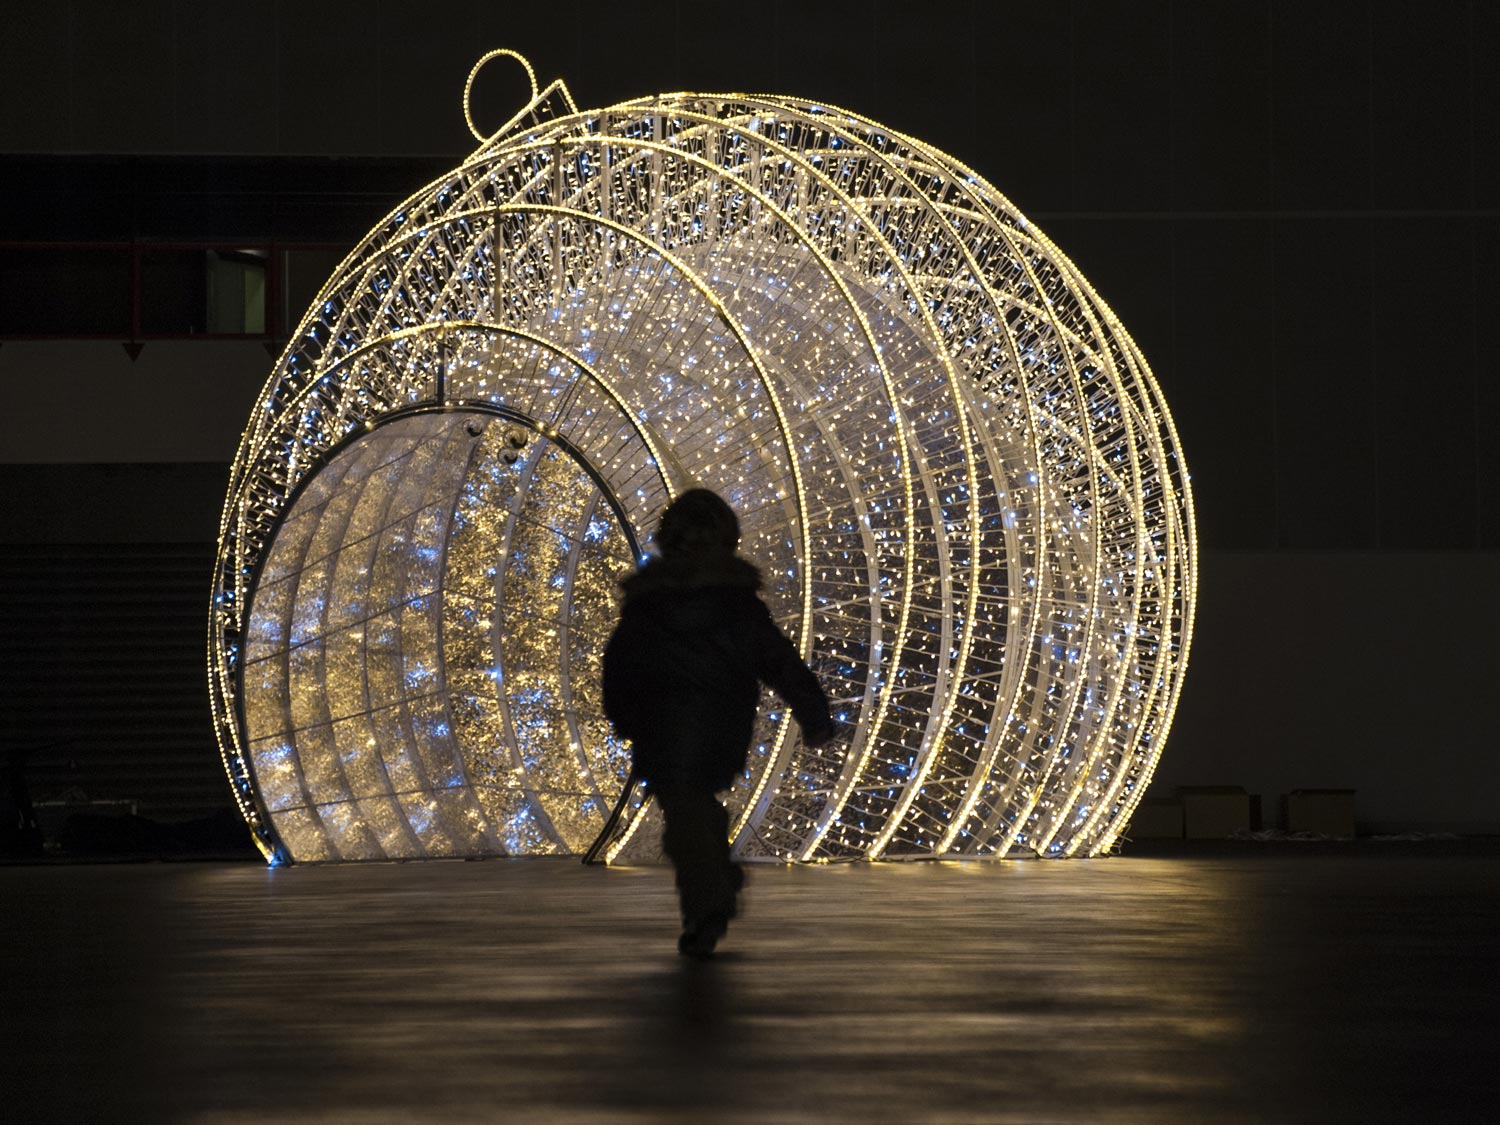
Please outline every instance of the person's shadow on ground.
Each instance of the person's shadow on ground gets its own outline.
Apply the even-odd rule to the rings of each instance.
[[[746,1071],[750,1057],[748,1025],[736,1008],[733,981],[736,956],[731,951],[709,961],[679,960],[675,965],[643,974],[623,1002],[617,1049],[605,1067],[607,1077],[599,1089],[601,1103],[610,1108],[679,1113],[709,1121],[734,1108],[745,1109]]]

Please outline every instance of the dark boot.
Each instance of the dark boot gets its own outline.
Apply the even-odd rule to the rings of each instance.
[[[727,918],[719,913],[708,917],[688,922],[678,940],[679,953],[692,959],[703,960],[712,957],[717,943],[727,931]]]

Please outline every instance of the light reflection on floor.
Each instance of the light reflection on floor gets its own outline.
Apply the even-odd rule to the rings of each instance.
[[[284,869],[202,864],[0,869],[7,914],[6,1083],[41,1120],[91,1116],[205,1120],[812,1121],[1277,1121],[1483,1120],[1497,1090],[1491,1017],[1500,979],[1500,857],[1427,859],[1311,856],[756,868],[747,911],[714,964],[686,965],[675,958],[670,874],[662,869],[586,869],[570,861],[497,861]]]

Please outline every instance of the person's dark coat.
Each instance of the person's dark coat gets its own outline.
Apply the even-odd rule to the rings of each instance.
[[[654,785],[685,784],[717,791],[728,787],[746,764],[762,682],[770,686],[789,704],[808,741],[816,744],[834,731],[823,690],[757,594],[762,582],[754,565],[727,553],[706,558],[655,558],[623,583],[625,599],[620,622],[605,650],[603,682],[605,712],[621,736],[632,741],[637,774]]]

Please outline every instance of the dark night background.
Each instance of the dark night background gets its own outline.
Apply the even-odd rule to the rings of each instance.
[[[473,149],[458,105],[467,69],[488,48],[507,45],[529,56],[543,82],[561,76],[584,108],[666,89],[784,92],[844,106],[951,152],[988,178],[1075,261],[1141,345],[1173,410],[1193,477],[1202,549],[1199,625],[1178,717],[1157,784],[1239,783],[1268,802],[1294,787],[1356,787],[1362,828],[1500,832],[1494,675],[1500,624],[1500,391],[1488,342],[1500,293],[1500,6],[1477,2],[1063,0],[1053,3],[499,3],[151,2],[4,2],[0,57],[0,567],[0,744],[32,749],[33,794],[136,800],[143,815],[189,817],[229,804],[210,725],[203,668],[212,545],[235,442],[296,302],[384,212]],[[259,333],[213,338],[170,298],[190,291],[202,246],[271,248],[271,319]],[[479,121],[496,128],[525,96],[519,69],[493,63],[476,92]]]

